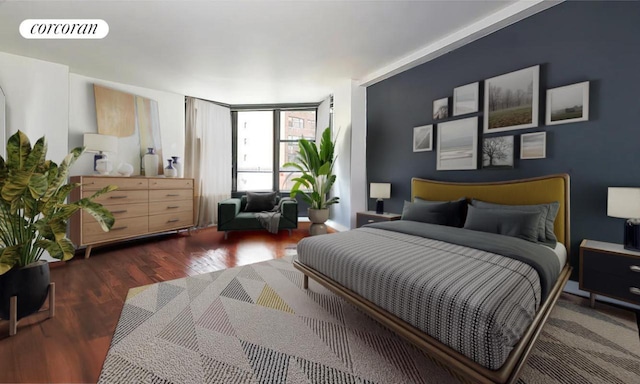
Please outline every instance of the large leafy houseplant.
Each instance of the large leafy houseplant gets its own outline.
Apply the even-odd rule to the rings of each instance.
[[[295,157],[293,162],[288,162],[283,166],[294,168],[301,172],[302,176],[291,179],[295,182],[291,190],[291,197],[295,197],[299,194],[303,200],[309,204],[311,209],[326,209],[331,205],[339,202],[339,197],[327,197],[336,179],[336,175],[333,174],[335,143],[332,141],[330,128],[326,128],[323,132],[319,148],[313,143],[305,139],[299,140],[299,152]]]
[[[74,245],[66,236],[68,219],[77,211],[82,209],[90,214],[99,222],[103,230],[108,231],[114,223],[113,215],[100,204],[95,202],[95,198],[116,188],[110,185],[97,192],[93,196],[70,203],[65,202],[71,191],[81,184],[67,182],[70,167],[83,152],[85,148],[74,148],[59,165],[46,159],[47,146],[44,137],[40,138],[32,148],[28,138],[23,132],[19,131],[9,138],[7,145],[7,159],[0,158],[0,276],[15,267],[24,267],[39,260],[45,250],[54,258],[67,260],[73,257],[75,249]]]

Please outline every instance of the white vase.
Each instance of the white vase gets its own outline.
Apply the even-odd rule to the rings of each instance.
[[[155,152],[154,148],[148,148],[148,153],[144,155],[143,162],[144,166],[145,176],[149,177],[158,176],[159,159]]]
[[[113,170],[113,166],[109,159],[105,157],[96,161],[96,171],[98,171],[101,175],[105,176],[109,174]]]
[[[123,163],[118,167],[117,172],[122,176],[129,177],[133,172],[134,169],[132,165],[127,163]]]
[[[176,170],[173,166],[173,159],[168,159],[168,165],[165,169],[164,167],[164,173],[165,177],[172,178],[178,177],[177,176],[177,172]]]
[[[177,176],[175,177],[182,178],[184,177],[183,166],[182,162],[178,161],[181,159],[177,156],[172,156],[173,162],[173,166],[176,170],[177,174]]]

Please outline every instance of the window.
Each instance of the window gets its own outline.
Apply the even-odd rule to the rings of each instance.
[[[303,138],[315,143],[316,129],[316,109],[282,110],[276,108],[271,110],[240,110],[233,113],[234,146],[233,150],[234,168],[233,192],[258,191],[289,191],[295,183],[291,179],[299,176],[301,172],[295,172],[295,168],[286,168],[282,165],[288,162],[293,162],[298,152],[298,141]]]
[[[237,113],[237,126],[242,126],[243,130],[238,130],[237,135],[237,153],[236,157],[237,161],[236,188],[237,191],[250,191],[273,190],[273,113],[270,111],[243,111]]]
[[[295,168],[286,168],[282,166],[286,163],[294,161],[299,149],[298,141],[303,138],[315,143],[316,129],[315,130],[316,110],[289,110],[287,111],[280,111],[280,116],[279,165],[279,176],[278,189],[284,191],[289,191],[295,183],[292,179],[301,176],[301,172],[294,172]],[[313,124],[308,123],[313,120]]]

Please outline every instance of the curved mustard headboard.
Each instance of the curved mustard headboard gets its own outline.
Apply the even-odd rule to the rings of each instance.
[[[477,183],[466,183],[438,181],[416,178],[412,178],[411,190],[412,198],[419,197],[423,199],[440,201],[453,200],[465,197],[469,200],[476,199],[499,204],[518,205],[548,203],[556,201],[560,203],[559,211],[554,224],[554,231],[559,242],[563,243],[569,253],[570,249],[570,221],[569,210],[570,182],[568,173],[534,178],[509,181]]]

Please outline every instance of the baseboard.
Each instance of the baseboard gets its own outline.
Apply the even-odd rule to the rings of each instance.
[[[589,298],[590,293],[579,289],[579,285],[577,281],[569,280],[564,288],[564,292],[570,293],[579,296],[585,297]],[[596,295],[596,300],[598,301],[611,303],[620,306],[626,307],[637,311],[640,310],[640,306],[610,298],[600,295]]]

